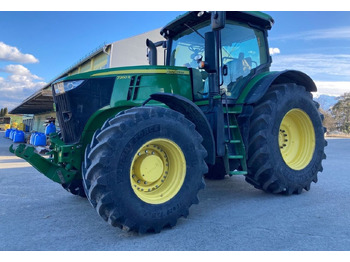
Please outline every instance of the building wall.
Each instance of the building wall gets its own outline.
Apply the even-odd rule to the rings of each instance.
[[[109,54],[111,50],[111,46],[109,44],[105,50],[100,52],[83,63],[79,65],[71,71],[67,75],[72,75],[89,71],[107,68],[109,67]]]
[[[32,128],[34,120],[34,115],[23,115],[23,122],[26,126],[26,130],[28,131],[32,130]]]
[[[125,39],[117,41],[109,45],[105,46],[105,50],[102,50],[74,68],[67,75],[72,75],[89,71],[107,68],[141,65],[148,65],[147,51],[146,40],[149,39],[155,43],[159,41],[165,40],[160,34],[160,29],[157,29],[138,35]],[[157,65],[164,65],[164,50],[162,47],[158,47],[157,58]]]
[[[110,67],[132,66],[139,65],[147,65],[149,64],[147,56],[147,52],[146,39],[150,39],[151,41],[155,43],[159,41],[165,40],[160,34],[160,28],[152,31],[148,32],[132,37],[118,41],[117,41],[112,44],[110,58]],[[157,47],[157,65],[164,65],[164,49],[161,47]]]
[[[45,120],[46,122],[46,119],[51,117],[56,118],[56,113],[54,112],[50,112],[48,113],[38,114],[34,115],[32,126],[32,130],[30,131],[34,131],[44,133],[45,131],[46,125]],[[57,126],[57,123],[56,124]]]

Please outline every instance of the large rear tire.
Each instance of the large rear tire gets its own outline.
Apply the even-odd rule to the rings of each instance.
[[[124,111],[106,122],[102,128],[95,133],[91,145],[87,147],[83,169],[83,180],[88,199],[101,217],[112,225],[142,233],[149,232],[160,232],[162,228],[175,225],[179,217],[188,215],[190,205],[198,203],[197,193],[204,187],[203,175],[207,172],[207,166],[204,160],[207,153],[201,143],[203,139],[195,129],[195,125],[178,112],[160,107],[140,107]]]
[[[327,157],[324,152],[324,148],[327,144],[324,138],[325,129],[322,124],[322,117],[319,112],[316,104],[312,99],[312,95],[303,86],[299,86],[295,84],[285,84],[281,85],[272,86],[260,101],[254,106],[254,110],[250,120],[249,144],[248,149],[248,173],[245,179],[257,188],[271,193],[298,194],[304,189],[309,191],[311,182],[317,182],[317,173],[323,170],[321,161]]]

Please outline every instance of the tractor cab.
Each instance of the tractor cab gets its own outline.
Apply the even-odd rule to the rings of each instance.
[[[271,63],[271,59],[268,51],[267,34],[267,30],[271,28],[273,20],[270,16],[259,12],[189,12],[176,19],[161,30],[161,34],[167,39],[167,50],[168,48],[166,63],[169,66],[185,66],[191,69],[193,80],[193,96],[195,101],[198,100],[208,99],[209,91],[209,85],[208,73],[216,73],[217,80],[213,91],[217,93],[225,93],[229,99],[237,99],[244,86],[244,84],[251,76],[264,71],[268,71]]]

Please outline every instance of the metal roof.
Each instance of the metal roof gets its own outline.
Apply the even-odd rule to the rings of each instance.
[[[26,99],[19,105],[15,108],[10,111],[10,114],[35,114],[48,112],[53,111],[53,99],[52,92],[51,88],[47,89],[42,89],[38,91],[34,94]]]

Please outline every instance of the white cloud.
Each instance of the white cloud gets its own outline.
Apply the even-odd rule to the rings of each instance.
[[[350,81],[315,81],[318,91],[317,90],[316,96],[323,94],[334,96],[338,96],[342,95],[347,92],[347,93],[350,92]]]
[[[22,63],[36,63],[40,61],[32,55],[30,54],[24,54],[19,51],[17,47],[10,46],[2,42],[0,42],[0,61],[8,61]]]
[[[269,48],[269,51],[270,55],[280,54],[280,49],[278,48]]]
[[[341,39],[346,40],[344,39],[350,40],[350,26],[342,26],[344,27],[339,27],[324,29],[313,30],[292,34],[287,34],[279,36],[268,38],[271,40],[297,40],[301,39],[306,40],[311,40],[332,39]]]
[[[10,110],[15,106],[19,105],[22,101],[31,95],[38,90],[42,88],[47,84],[39,77],[33,74],[25,67],[21,65],[7,65],[6,67],[0,70],[0,71],[8,74],[7,78],[0,77],[0,91],[1,95],[0,104],[0,108],[6,107]]]
[[[35,75],[31,74],[31,73],[27,68],[22,65],[17,65],[9,64],[11,65],[7,65],[4,69],[0,69],[0,71],[2,71],[10,74],[14,76],[25,76],[29,78],[40,80],[41,78]]]
[[[346,92],[350,92],[350,54],[338,54],[334,55],[322,54],[295,54],[293,55],[279,55],[273,57],[273,62],[271,67],[271,71],[280,71],[288,69],[297,70],[305,73],[311,77],[319,90],[313,95],[317,96],[321,94],[325,94],[335,96],[343,95]]]
[[[292,55],[281,55],[273,57],[272,70],[279,70],[292,69],[301,71],[319,80],[330,81],[330,80],[339,81],[350,81],[350,54],[338,54],[334,55],[322,54],[296,54]]]

